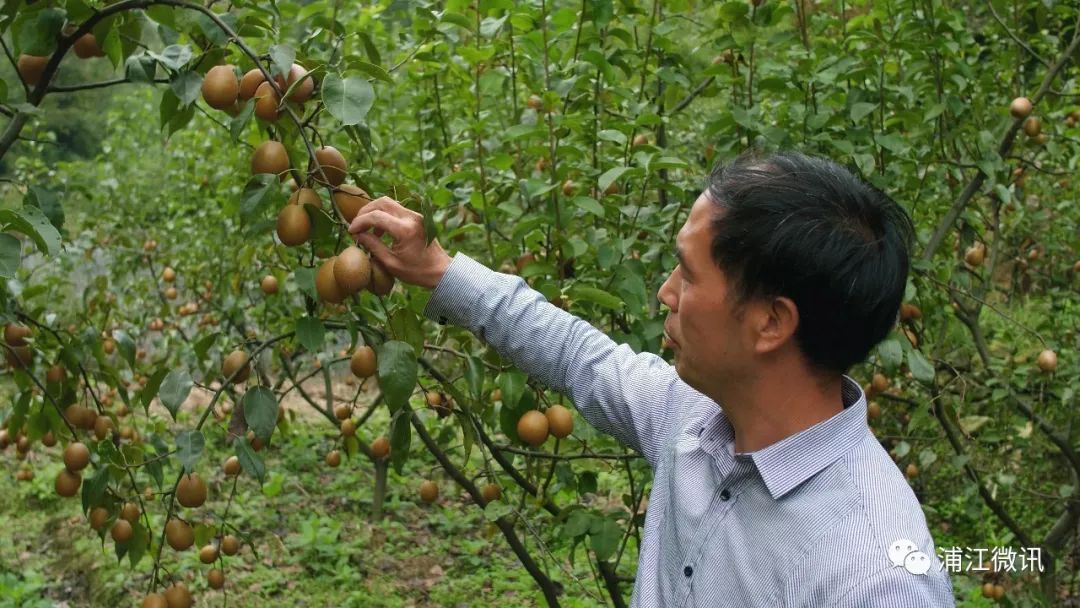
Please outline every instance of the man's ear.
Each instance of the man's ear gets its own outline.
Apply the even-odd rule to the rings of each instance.
[[[760,354],[776,351],[791,339],[794,335],[799,323],[799,315],[797,307],[791,299],[786,297],[776,297],[761,303],[758,313],[758,321],[755,351]]]

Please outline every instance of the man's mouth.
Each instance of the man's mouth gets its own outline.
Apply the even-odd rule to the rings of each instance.
[[[678,347],[678,343],[670,337],[670,335],[665,331],[663,335],[663,342],[662,346],[665,348],[672,349]]]

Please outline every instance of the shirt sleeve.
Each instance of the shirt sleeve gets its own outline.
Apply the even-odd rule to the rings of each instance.
[[[665,436],[674,423],[676,404],[685,398],[704,397],[681,380],[673,367],[653,353],[635,353],[628,345],[619,345],[589,323],[554,306],[519,277],[493,271],[462,253],[457,253],[426,306],[423,314],[430,319],[467,328],[520,368],[544,384],[570,397],[583,417],[595,427],[640,452],[655,469]]]
[[[888,567],[875,573],[857,584],[847,592],[838,604],[838,608],[956,608],[950,580],[945,572],[934,569],[923,575],[912,574],[902,567]]]

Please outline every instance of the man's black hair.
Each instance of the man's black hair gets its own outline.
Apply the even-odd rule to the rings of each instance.
[[[812,366],[824,372],[845,373],[851,366],[865,359],[870,351],[893,327],[906,285],[913,225],[906,211],[882,191],[865,182],[835,162],[794,152],[783,152],[766,155],[746,154],[729,163],[717,163],[709,178],[708,191],[717,209],[712,221],[711,257],[729,278],[739,303],[752,298],[786,296],[795,303],[800,316],[795,341]]]

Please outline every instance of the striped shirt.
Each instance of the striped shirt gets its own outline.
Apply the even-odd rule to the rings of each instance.
[[[950,578],[937,557],[921,506],[900,471],[868,429],[865,394],[856,382],[844,376],[842,412],[756,452],[735,454],[733,430],[720,405],[683,382],[671,365],[653,353],[634,353],[585,321],[554,306],[519,277],[495,272],[458,252],[426,306],[425,317],[469,329],[535,379],[567,395],[587,422],[643,454],[654,473],[631,605],[638,607],[933,608],[955,606]]]

